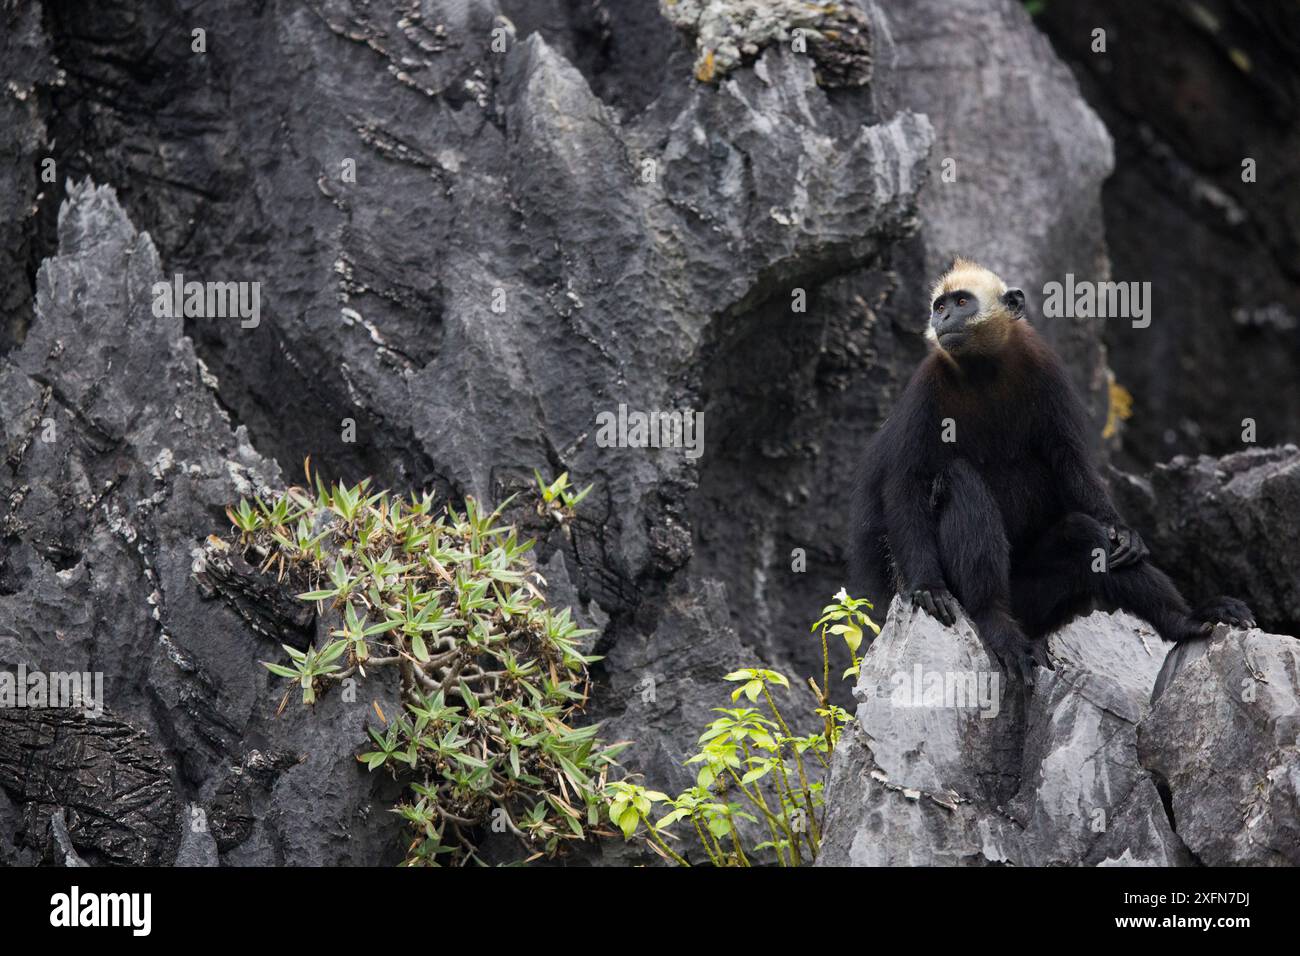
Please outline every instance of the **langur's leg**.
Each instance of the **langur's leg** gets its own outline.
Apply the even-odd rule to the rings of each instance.
[[[1090,516],[1072,512],[1055,525],[1022,557],[1018,556],[1012,582],[1013,608],[1031,636],[1046,636],[1095,602],[1126,610],[1148,621],[1166,641],[1182,641],[1204,634],[1216,620],[1253,626],[1253,616],[1244,604],[1229,598],[1218,598],[1194,615],[1168,577],[1145,558],[1116,569],[1108,566],[1113,547],[1107,527]]]
[[[1015,669],[1027,684],[1031,684],[1034,665],[1051,667],[1043,643],[1029,641],[1010,611],[1010,549],[1000,508],[987,484],[969,464],[959,459],[951,464],[943,477],[943,485],[938,496],[938,542],[940,559],[949,588],[970,617],[985,642],[1007,669]]]
[[[886,538],[881,502],[874,495],[870,500],[860,503],[856,509],[850,553],[850,592],[853,597],[864,598],[872,602],[872,618],[882,624],[896,589]]]

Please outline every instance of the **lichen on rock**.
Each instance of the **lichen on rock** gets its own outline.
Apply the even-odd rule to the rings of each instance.
[[[848,3],[812,3],[801,0],[660,0],[661,11],[674,25],[695,36],[696,48],[695,77],[702,82],[713,82],[755,58],[763,48],[776,44],[788,44],[796,53],[810,53],[818,65],[817,76],[819,84],[829,87],[862,86],[870,80],[871,59],[866,16]]]

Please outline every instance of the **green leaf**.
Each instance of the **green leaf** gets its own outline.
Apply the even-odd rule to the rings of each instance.
[[[338,659],[348,647],[349,642],[344,640],[338,640],[329,645],[319,657],[319,661],[324,664],[330,663]]]
[[[688,816],[688,811],[684,809],[674,809],[659,820],[655,825],[656,829],[667,827]]]
[[[620,817],[617,823],[624,836],[625,840],[631,839],[638,828],[640,821],[635,812],[624,812]]]

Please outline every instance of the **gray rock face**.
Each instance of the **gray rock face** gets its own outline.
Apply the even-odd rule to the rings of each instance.
[[[599,632],[594,717],[607,719],[606,737],[636,740],[625,763],[660,788],[685,782],[680,764],[720,698],[724,672],[757,661],[798,674],[810,671],[809,617],[843,582],[843,511],[858,455],[920,358],[924,289],[954,253],[972,254],[1031,292],[1049,277],[1101,268],[1100,184],[1110,167],[1110,140],[1017,2],[998,0],[846,5],[857,33],[795,53],[785,24],[703,85],[693,80],[703,19],[681,34],[649,4],[532,0],[231,5],[202,9],[208,52],[192,51],[193,3],[120,7],[52,0],[3,17],[0,193],[0,299],[7,309],[0,364],[0,665],[103,672],[110,712],[157,760],[152,822],[135,854],[185,863],[394,863],[401,849],[390,781],[364,773],[353,757],[378,704],[392,711],[392,688],[371,681],[353,702],[331,694],[310,714],[293,705],[276,718],[282,687],[259,664],[319,626],[242,567],[194,566],[194,546],[226,525],[225,504],[296,473],[306,454],[325,475],[497,500],[531,485],[533,467],[596,485],[569,534],[530,525],[526,501],[510,514],[531,534],[553,594]],[[1177,862],[1184,854],[1131,750],[1155,669],[1130,621],[1093,616],[1053,639],[1061,664],[1024,708],[1015,694],[998,697],[997,716],[924,706],[924,674],[994,674],[975,635],[900,616],[871,653],[878,681],[922,667],[922,707],[864,699],[856,731],[837,752],[828,862]],[[44,820],[60,809],[73,853],[112,860],[112,842],[77,823],[75,794],[39,802],[16,776],[0,777],[0,862],[54,860]],[[151,285],[180,273],[188,279],[261,282],[261,324],[154,316]],[[619,408],[703,412],[704,455],[597,444],[596,415]],[[1099,413],[1103,366],[1094,325],[1045,326]],[[35,159],[47,148],[57,158],[62,195],[41,194]],[[717,25],[755,0],[691,5]],[[51,253],[30,295],[32,252]],[[604,862],[627,862],[626,850],[606,847]],[[77,65],[60,87],[56,63]]]
[[[48,833],[47,849],[52,862],[65,866],[85,866],[75,848],[93,851],[93,859],[100,863],[157,866],[171,863],[176,844],[176,808],[168,763],[146,734],[106,712],[93,717],[76,708],[5,708],[0,710],[0,784],[22,805],[27,842],[39,845]]]
[[[827,795],[830,810],[819,865],[1295,865],[1300,858],[1300,755],[1300,643],[1290,637],[1220,627],[1212,637],[1179,646],[1170,654],[1149,627],[1130,615],[1097,613],[1075,620],[1049,639],[1055,672],[1038,671],[1036,688],[1025,705],[1017,690],[993,692],[992,680],[999,677],[967,621],[950,630],[895,601],[886,626],[866,655],[857,689],[857,719],[836,748]]]
[[[1153,780],[1136,761],[1135,728],[1148,711],[1151,690],[1168,648],[1148,625],[1131,615],[1095,613],[1075,621],[1049,639],[1057,671],[1038,687],[1030,702],[1019,789],[1008,808],[1020,825],[1020,865],[1186,865],[1191,859],[1170,826]]]
[[[1244,865],[1300,865],[1300,642],[1288,636],[1221,628],[1211,637],[1194,643],[1195,654],[1186,656],[1137,730],[1141,763],[1167,787],[1177,832],[1198,860],[1209,866]]]
[[[1300,138],[1300,8],[1293,4],[1250,4],[1212,0],[1189,5],[1178,0],[1098,0],[1088,3],[1040,3],[1035,19],[1076,72],[1085,96],[1100,114],[1116,141],[1116,173],[1107,183],[1102,198],[1113,280],[1150,282],[1153,322],[1146,329],[1122,321],[1105,323],[1106,351],[1117,378],[1134,396],[1134,416],[1123,426],[1123,446],[1145,465],[1181,454],[1226,454],[1243,448],[1243,419],[1253,419],[1261,445],[1294,441],[1300,432],[1300,376],[1294,374],[1300,352],[1300,191],[1294,188],[1292,160]],[[1091,49],[1098,28],[1109,38],[1104,55]]]
[[[153,315],[151,288],[163,275],[150,237],[135,230],[110,188],[75,185],[60,214],[60,254],[44,263],[38,281],[36,317],[23,345],[0,361],[0,404],[6,465],[0,473],[4,544],[0,551],[0,668],[100,674],[105,714],[93,720],[74,710],[0,709],[4,726],[0,783],[25,820],[25,843],[45,853],[47,820],[62,808],[70,844],[90,860],[123,863],[170,863],[177,852],[182,802],[213,802],[231,767],[246,763],[251,740],[270,740],[298,757],[272,770],[250,796],[254,821],[244,862],[395,860],[396,817],[371,811],[371,791],[383,785],[363,773],[353,756],[368,719],[370,697],[276,720],[277,690],[258,662],[278,651],[222,602],[204,600],[193,578],[191,551],[216,526],[227,502],[280,481],[278,469],[250,449],[243,429],[233,429],[179,321]],[[263,793],[284,793],[277,812]],[[391,707],[380,686],[367,689]]]
[[[1155,468],[1146,479],[1122,476],[1112,483],[1123,511],[1147,539],[1158,563],[1173,576],[1192,605],[1224,593],[1246,598],[1262,627],[1282,633],[1300,633],[1300,537],[1294,533],[1300,509],[1300,450],[1294,444],[1271,448],[1253,449],[1219,458],[1180,456]]]
[[[80,858],[73,846],[72,841],[67,829],[65,810],[61,808],[50,815],[49,828],[56,847],[56,861],[63,866],[76,868],[90,866]]]
[[[0,11],[0,49],[4,54],[0,67],[0,128],[5,132],[0,138],[0,353],[21,342],[32,313],[32,295],[28,272],[46,250],[41,248],[39,223],[43,199],[48,209],[57,190],[58,168],[42,165],[47,130],[40,108],[39,88],[63,82],[51,59],[48,38],[40,26],[41,10],[40,4],[6,4]]]
[[[1020,687],[1009,687],[965,619],[951,630],[896,600],[884,629],[866,654],[856,692],[860,702],[855,723],[836,748],[827,795],[829,813],[819,865],[1178,865],[1191,860],[1165,816],[1155,784],[1137,762],[1136,728],[1146,709],[1164,649],[1151,630],[1130,615],[1095,613],[1075,621],[1049,639],[1055,672],[1039,671],[1036,687],[1026,704]]]
[[[1016,738],[1024,716],[1019,701],[1003,684],[974,631],[964,619],[951,631],[895,600],[883,631],[866,653],[855,693],[860,701],[855,719],[835,750],[826,795],[828,811],[818,865],[975,865],[1006,862],[1015,852],[1016,826],[1006,815],[988,811],[1009,794],[1015,766],[1008,744]],[[955,693],[927,703],[926,688],[937,681],[940,691],[950,683]]]
[[[218,845],[211,832],[201,823],[207,819],[203,807],[191,805],[189,809],[190,816],[187,827],[183,822],[181,842],[173,865],[180,867],[211,867],[219,865],[219,856]]]
[[[818,86],[849,33],[798,54],[780,32],[709,85],[691,79],[702,22],[762,25],[747,8],[798,6],[748,0],[676,5],[675,18],[699,15],[682,34],[650,4],[545,0],[404,4],[205,9],[208,53],[190,50],[191,14],[173,7],[90,9],[54,0],[46,17],[56,55],[85,66],[53,100],[51,136],[87,145],[65,168],[119,184],[134,221],[151,232],[170,274],[263,281],[265,310],[259,329],[191,321],[187,330],[220,382],[221,399],[260,450],[295,475],[306,454],[326,473],[498,499],[528,482],[533,467],[596,483],[586,532],[564,551],[580,595],[610,616],[611,640],[645,635],[635,616],[657,617],[669,592],[720,579],[734,626],[768,660],[805,653],[790,637],[843,581],[843,528],[831,503],[846,500],[857,456],[921,354],[923,291],[944,258],[958,251],[982,257],[1028,288],[1065,264],[1101,256],[1098,186],[1108,167],[1109,141],[1017,3],[962,0],[943,9],[962,24],[956,38],[980,52],[979,81],[998,91],[995,117],[970,103],[971,80],[926,38],[938,6],[841,4],[870,50],[871,85]],[[705,414],[705,453],[700,460],[595,445],[595,415],[623,403],[634,409],[692,408]],[[1049,331],[1088,389],[1101,380],[1094,328]],[[931,150],[934,121],[962,148],[957,182],[941,179],[943,152]],[[1012,230],[990,230],[999,202],[1027,189]],[[343,418],[356,422],[357,442],[340,441]],[[796,547],[808,558],[806,572],[790,570]],[[117,142],[154,144],[127,153]]]

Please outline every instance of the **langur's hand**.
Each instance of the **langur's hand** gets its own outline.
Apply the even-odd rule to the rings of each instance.
[[[1111,548],[1107,564],[1108,570],[1114,570],[1138,563],[1149,556],[1149,550],[1135,530],[1121,526],[1112,526],[1107,530]]]
[[[960,606],[956,599],[945,587],[930,587],[913,590],[911,594],[912,604],[925,610],[928,614],[947,626],[953,626],[961,612]]]

